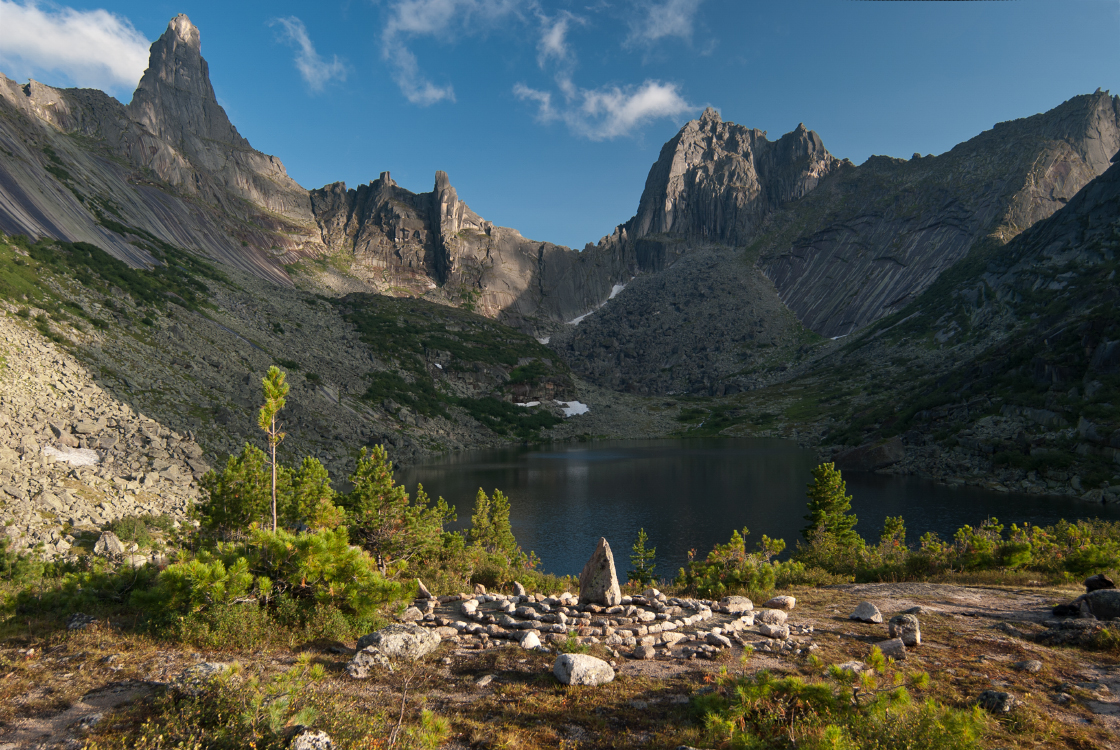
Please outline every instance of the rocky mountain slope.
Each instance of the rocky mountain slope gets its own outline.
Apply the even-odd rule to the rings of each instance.
[[[573,329],[561,329],[551,341],[579,375],[607,387],[624,386],[639,392],[730,393],[783,379],[813,341],[850,334],[911,302],[980,241],[1002,243],[1056,210],[1103,170],[1120,147],[1120,98],[1099,92],[1074,98],[1047,113],[999,125],[941,156],[901,160],[875,156],[860,167],[831,158],[814,133],[801,128],[770,144],[760,132],[721,122],[713,110],[683,128],[651,170],[636,216],[599,244],[599,248],[659,248],[672,270],[639,279]],[[703,257],[680,261],[702,246]]]
[[[158,263],[134,228],[165,242],[199,251],[213,258],[284,285],[289,282],[278,261],[293,261],[323,249],[307,193],[289,177],[279,159],[256,152],[229,121],[213,94],[197,28],[181,15],[172,20],[163,36],[152,45],[151,60],[130,105],[125,106],[99,91],[87,89],[55,89],[33,81],[24,86],[0,76],[0,146],[7,158],[0,160],[0,231],[92,243],[137,267]]]
[[[1099,91],[1092,95],[1078,96],[1045,113],[1000,124],[939,156],[915,157],[908,161],[876,156],[859,166],[838,170],[811,193],[776,216],[765,236],[758,238],[759,267],[772,279],[784,302],[806,326],[825,336],[845,335],[905,306],[982,239],[990,237],[1003,243],[1067,203],[1088,182],[1105,171],[1112,156],[1120,149],[1120,99]]]

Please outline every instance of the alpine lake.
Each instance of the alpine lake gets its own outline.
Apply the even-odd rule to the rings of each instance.
[[[806,489],[818,460],[815,453],[786,440],[759,438],[617,441],[525,447],[455,453],[399,471],[395,477],[412,493],[420,482],[431,497],[441,496],[457,508],[457,528],[468,528],[478,490],[501,490],[510,500],[512,529],[523,551],[535,551],[546,573],[578,575],[601,537],[608,538],[622,579],[629,568],[631,547],[643,527],[649,537],[647,547],[656,547],[658,578],[673,578],[686,562],[691,549],[701,559],[717,544],[727,543],[733,531],[748,528],[747,547],[752,551],[763,534],[787,541],[787,556],[796,546],[807,510]],[[949,486],[920,478],[861,473],[844,474],[859,532],[870,542],[877,541],[885,516],[903,516],[909,544],[913,544],[929,530],[948,540],[964,524],[976,526],[992,516],[1008,527],[1013,523],[1042,525],[1093,517],[1120,521],[1120,505],[1105,505],[1064,497],[995,492],[971,486]]]

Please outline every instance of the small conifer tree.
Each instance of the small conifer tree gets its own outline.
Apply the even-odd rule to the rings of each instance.
[[[260,409],[258,420],[259,427],[267,434],[270,455],[272,474],[272,532],[277,531],[277,472],[276,449],[285,436],[277,422],[277,414],[285,405],[289,387],[285,380],[287,375],[274,365],[269,368],[267,376],[262,380],[266,403]]]
[[[814,480],[808,487],[808,504],[809,514],[805,517],[809,524],[802,532],[804,538],[812,544],[824,540],[842,549],[849,549],[863,546],[864,542],[854,528],[857,522],[857,517],[851,513],[851,497],[846,495],[846,484],[832,462],[819,465],[812,472]]]
[[[648,536],[642,527],[632,547],[631,562],[633,569],[628,572],[627,579],[642,586],[649,586],[655,581],[655,567],[656,547],[646,548]]]

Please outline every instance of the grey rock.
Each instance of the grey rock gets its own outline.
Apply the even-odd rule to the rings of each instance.
[[[526,630],[519,640],[519,646],[523,649],[535,649],[541,647],[542,644],[538,632],[534,630]]]
[[[357,641],[357,649],[361,651],[370,648],[374,648],[390,660],[399,661],[414,661],[432,652],[439,646],[441,639],[437,633],[414,624],[391,624],[391,625],[362,637]]]
[[[1042,662],[1038,660],[1025,660],[1014,662],[1011,667],[1019,671],[1024,671],[1030,673],[1036,673],[1040,672],[1043,666]]]
[[[124,546],[116,535],[112,532],[107,531],[102,533],[94,546],[94,554],[102,556],[111,557],[123,555],[126,551]]]
[[[993,690],[985,690],[977,697],[977,705],[981,708],[991,713],[1000,714],[1009,713],[1019,701],[1012,694],[1005,692]]]
[[[1098,573],[1085,579],[1083,584],[1086,588],[1087,593],[1099,590],[1112,589],[1116,589],[1116,584],[1106,575],[1102,573]]]
[[[405,622],[415,622],[423,619],[424,613],[414,606],[410,606],[400,615],[400,619]]]
[[[1099,620],[1108,620],[1120,618],[1120,590],[1114,589],[1102,589],[1092,591],[1079,598],[1085,603],[1090,613]]]
[[[731,640],[722,634],[712,633],[708,633],[705,637],[705,643],[722,648],[731,648],[732,644]]]
[[[759,624],[759,632],[763,635],[771,639],[784,640],[789,637],[790,631],[788,625],[774,625],[766,623]]]
[[[720,606],[730,614],[738,614],[751,611],[753,610],[753,603],[749,598],[741,596],[725,596],[720,601]]]
[[[784,625],[787,621],[788,616],[786,612],[782,610],[772,609],[759,610],[754,613],[754,618],[757,623],[773,625]]]
[[[418,598],[425,599],[433,599],[434,597],[421,580],[417,577],[418,593]]]
[[[97,621],[94,617],[78,612],[70,615],[67,619],[67,630],[83,630],[96,627]]]
[[[579,604],[583,605],[591,603],[612,606],[621,603],[621,593],[612,553],[607,539],[601,537],[595,551],[582,570],[579,580],[580,587]]]
[[[901,638],[893,638],[875,644],[880,650],[885,657],[897,660],[903,660],[906,658],[907,650],[905,643]]]
[[[889,622],[889,635],[893,638],[900,638],[907,647],[916,647],[921,645],[921,639],[920,624],[917,617],[911,614],[900,614],[891,618]]]
[[[796,605],[796,598],[788,595],[775,596],[766,602],[761,606],[766,608],[789,611],[794,609]]]
[[[513,584],[514,592],[515,595],[523,597],[526,597],[528,594],[524,586],[519,582],[515,581]]]
[[[306,729],[295,736],[290,745],[290,750],[334,750],[335,746],[331,738],[326,732]]]
[[[850,619],[868,623],[882,623],[883,619],[882,614],[876,606],[869,602],[864,601],[859,604],[849,617]]]
[[[607,662],[592,656],[584,654],[560,654],[554,664],[553,673],[562,684],[569,685],[577,685],[596,686],[610,682],[614,679],[615,675],[613,668]]]

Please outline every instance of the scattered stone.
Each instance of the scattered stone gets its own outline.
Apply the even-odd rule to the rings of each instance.
[[[784,640],[788,638],[790,631],[788,625],[774,625],[767,623],[761,623],[759,626],[759,632],[766,637],[773,639]]]
[[[585,654],[562,654],[556,659],[553,669],[554,674],[560,682],[566,685],[579,685],[596,686],[610,682],[614,679],[615,675],[614,669],[605,661]]]
[[[78,612],[70,615],[67,619],[67,626],[68,630],[83,630],[96,627],[97,621],[94,617]]]
[[[1010,693],[992,690],[985,690],[978,696],[977,705],[981,708],[991,713],[1002,714],[1009,713],[1019,701]]]
[[[513,584],[514,594],[521,597],[525,597],[528,595],[527,591],[523,585],[519,582],[515,581]]]
[[[113,557],[125,554],[125,548],[117,536],[112,532],[107,531],[102,533],[98,540],[94,546],[94,554],[107,557]]]
[[[733,644],[729,638],[721,634],[714,633],[710,633],[704,638],[707,644],[723,648],[731,648]]]
[[[595,551],[582,570],[579,581],[580,587],[579,604],[599,604],[611,607],[621,603],[621,593],[610,545],[605,538],[601,537]]]
[[[784,625],[788,617],[785,611],[781,610],[768,609],[755,612],[754,618],[757,623],[772,625]]]
[[[891,658],[898,660],[904,660],[906,657],[906,646],[904,642],[901,638],[894,638],[874,644],[880,649],[884,657]]]
[[[424,613],[414,606],[409,606],[399,617],[399,619],[405,622],[413,622],[422,620],[424,617]]]
[[[865,663],[858,661],[851,661],[836,665],[840,670],[853,672],[858,674],[864,671],[868,667]]]
[[[1041,661],[1037,660],[1026,660],[1013,663],[1012,667],[1019,671],[1024,671],[1030,673],[1037,673],[1041,670],[1043,665]]]
[[[1083,583],[1087,593],[1099,590],[1115,589],[1116,585],[1108,576],[1102,573],[1098,573],[1086,579]]]
[[[305,729],[294,738],[289,746],[291,750],[333,750],[335,747],[331,738],[326,732]]]
[[[486,595],[487,591],[486,587],[480,583],[476,583],[474,586],[473,591],[475,595]]]
[[[537,631],[529,630],[524,632],[519,641],[519,644],[522,649],[533,649],[541,647],[542,644]]]
[[[485,687],[489,685],[495,679],[495,675],[491,674],[487,674],[479,678],[474,684],[478,687]]]
[[[423,599],[430,600],[434,598],[429,590],[424,584],[421,579],[417,578],[416,580],[418,585],[418,598]]]
[[[792,596],[784,595],[773,597],[761,606],[772,609],[790,611],[794,609],[796,604],[796,598]]]
[[[902,614],[892,617],[889,623],[889,635],[893,638],[900,638],[907,647],[916,647],[921,645],[921,639],[920,626],[917,616],[910,614]]]
[[[882,623],[883,619],[882,615],[878,608],[869,602],[865,601],[859,604],[849,617],[850,619],[868,623]]]
[[[654,658],[656,654],[654,646],[650,644],[642,644],[635,648],[631,655],[632,659],[643,660],[650,660]]]
[[[920,615],[925,613],[925,609],[920,606],[916,606],[908,609],[904,610],[902,614]]]
[[[739,614],[753,610],[753,603],[749,598],[741,596],[727,596],[721,599],[720,604],[721,609],[730,614]]]

